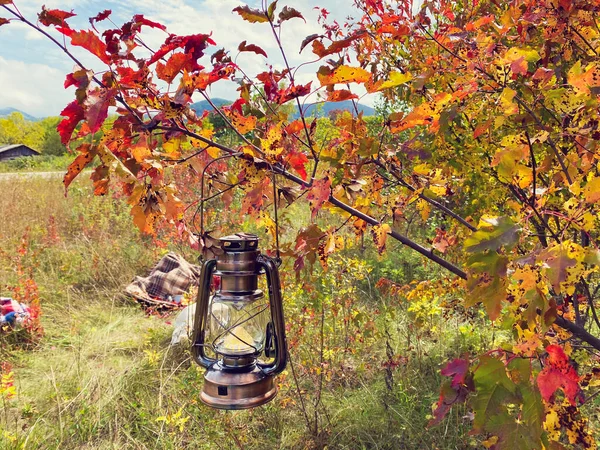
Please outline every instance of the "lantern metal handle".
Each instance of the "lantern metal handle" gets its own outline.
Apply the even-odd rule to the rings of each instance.
[[[204,262],[200,276],[199,288],[196,306],[193,333],[191,353],[197,363],[203,367],[208,368],[218,360],[211,358],[206,355],[205,348],[205,332],[203,331],[207,322],[207,317],[210,295],[210,289],[212,281],[212,275],[217,263],[216,259],[212,259]]]
[[[257,262],[265,271],[267,279],[267,284],[269,292],[269,299],[275,335],[275,341],[276,353],[274,362],[269,364],[259,362],[258,364],[265,373],[269,375],[275,375],[281,372],[285,369],[287,362],[287,345],[285,331],[285,324],[281,291],[281,286],[276,260],[261,254],[257,257]]]

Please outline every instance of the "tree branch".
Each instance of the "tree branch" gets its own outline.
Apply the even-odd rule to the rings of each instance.
[[[577,325],[561,316],[558,316],[554,323],[564,329],[572,333],[576,337],[581,340],[589,344],[596,349],[600,351],[600,339],[594,336],[587,331],[582,327]]]

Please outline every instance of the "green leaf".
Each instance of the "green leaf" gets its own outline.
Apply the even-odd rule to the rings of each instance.
[[[467,261],[467,266],[469,270],[467,284],[468,294],[465,300],[465,306],[470,307],[480,302],[484,303],[487,313],[491,320],[495,320],[500,314],[502,307],[502,303],[506,297],[506,270],[508,259],[494,252],[480,253],[471,256]]]
[[[506,404],[517,402],[515,383],[507,376],[506,369],[503,362],[490,356],[485,355],[480,358],[480,363],[474,374],[474,380],[477,394],[473,399],[472,404],[475,416],[473,424],[473,429],[478,432],[489,431],[489,421],[492,416],[506,413]]]
[[[520,227],[507,217],[484,217],[480,220],[479,229],[466,239],[464,245],[465,250],[469,252],[480,252],[486,250],[496,250],[504,246],[511,247],[517,242]]]
[[[498,437],[498,442],[493,446],[494,450],[534,450],[541,449],[541,442],[532,435],[529,427],[518,422],[516,418],[505,412],[503,412],[490,418],[487,424],[487,431]]]
[[[274,0],[269,6],[267,11],[267,15],[272,21],[273,19],[275,10],[276,10],[278,0]]]

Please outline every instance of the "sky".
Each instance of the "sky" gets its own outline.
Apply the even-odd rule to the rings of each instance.
[[[73,12],[78,15],[68,21],[73,28],[89,29],[88,18],[106,9],[112,10],[111,19],[119,26],[136,14],[142,14],[147,18],[165,25],[169,33],[184,35],[210,32],[217,45],[206,50],[209,55],[222,46],[235,57],[239,43],[244,40],[249,44],[256,44],[263,48],[269,56],[268,60],[262,56],[251,53],[241,53],[236,61],[249,75],[265,71],[271,63],[275,69],[283,69],[283,62],[268,24],[252,24],[245,21],[236,13],[231,13],[234,7],[245,4],[237,0],[131,0],[127,2],[108,0],[14,0],[17,7],[30,21],[35,21],[43,3],[49,9],[56,8]],[[56,46],[38,32],[24,24],[14,21],[0,28],[0,108],[12,107],[37,117],[56,115],[75,97],[73,87],[65,90],[63,86],[66,74],[73,71],[74,63]],[[342,22],[349,16],[359,16],[351,6],[353,0],[279,0],[278,12],[286,5],[293,7],[302,13],[307,23],[299,19],[291,19],[283,24],[282,43],[292,67],[314,58],[309,45],[300,55],[299,48],[305,36],[323,31],[317,23],[316,6],[328,9],[332,17]],[[212,87],[208,95],[232,100],[237,98],[236,85],[229,82],[221,82]],[[72,47],[73,52],[87,67],[97,71],[103,70],[103,63],[80,47]],[[151,48],[158,48],[167,36],[162,31],[145,28],[141,37]],[[296,80],[304,84],[313,78],[319,66],[314,64],[300,72]],[[371,96],[360,102],[371,106],[375,99]],[[258,0],[251,0],[247,3],[253,7],[259,6]],[[8,13],[0,8],[0,17],[9,18]],[[97,28],[115,26],[102,21]],[[54,32],[54,36],[62,40],[61,34]]]

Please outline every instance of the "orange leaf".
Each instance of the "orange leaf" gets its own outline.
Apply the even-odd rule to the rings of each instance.
[[[103,62],[110,65],[111,60],[107,52],[106,44],[99,39],[97,35],[90,31],[82,30],[70,34],[71,40],[71,44],[73,45],[82,47],[89,51],[96,56]]]
[[[354,94],[348,90],[335,90],[333,91],[328,91],[327,94],[327,101],[332,102],[336,102],[348,100],[352,99],[356,99],[359,97],[355,94]]]
[[[162,79],[168,83],[171,83],[177,75],[186,65],[190,60],[188,55],[184,53],[174,53],[168,60],[166,64],[159,62],[157,64],[156,70],[158,78]]]
[[[385,251],[386,243],[388,235],[391,231],[391,228],[389,224],[382,224],[378,225],[374,225],[372,228],[372,234],[374,242],[377,248],[379,254],[381,254]]]
[[[288,125],[285,128],[286,133],[291,134],[293,134],[297,133],[303,129],[304,129],[303,121],[299,119],[292,122]]]
[[[146,159],[151,157],[151,153],[147,146],[145,142],[139,142],[130,149],[131,154],[137,162],[142,162]]]
[[[253,130],[256,126],[257,118],[254,116],[244,116],[235,111],[225,111],[225,113],[231,122],[238,132],[245,134]]]
[[[301,52],[305,45],[312,41],[312,45],[313,53],[322,58],[329,55],[340,52],[351,45],[353,41],[365,34],[365,31],[359,31],[348,37],[347,38],[332,42],[327,48],[321,41],[315,41],[315,39],[319,38],[319,35],[312,35],[306,38],[300,50]]]
[[[489,119],[489,120],[477,126],[474,131],[473,137],[476,139],[486,131],[487,131],[492,123],[492,119]]]
[[[90,144],[86,143],[81,145],[78,149],[80,153],[75,159],[69,166],[65,175],[63,179],[63,183],[66,190],[71,183],[88,164],[93,160],[97,153],[97,147],[92,147]]]

